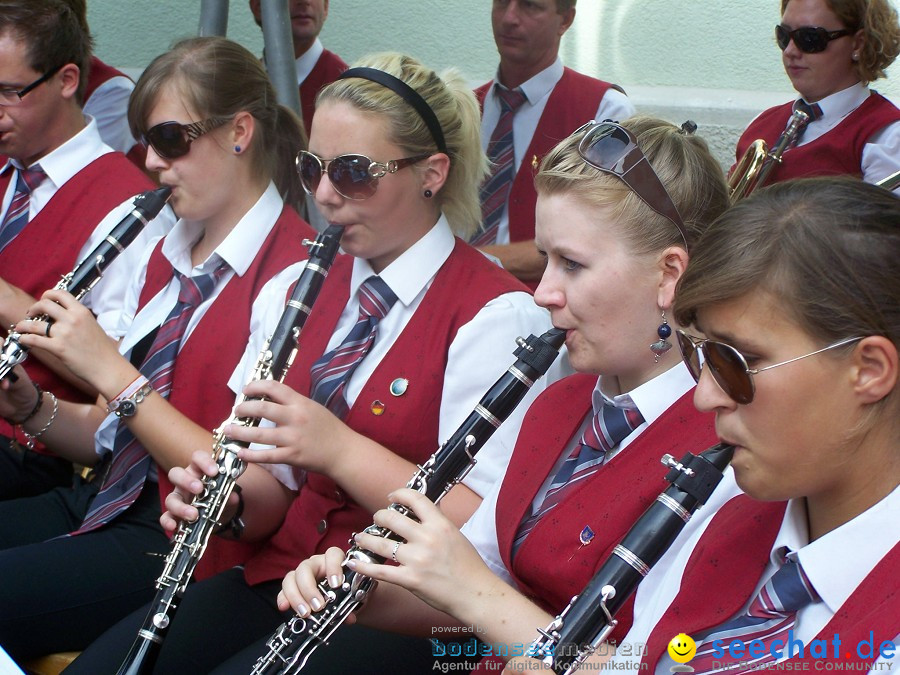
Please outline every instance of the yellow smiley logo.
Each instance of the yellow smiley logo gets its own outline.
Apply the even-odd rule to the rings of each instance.
[[[675,662],[684,664],[690,661],[696,654],[696,643],[691,637],[684,633],[676,635],[669,643],[667,650],[669,655]]]

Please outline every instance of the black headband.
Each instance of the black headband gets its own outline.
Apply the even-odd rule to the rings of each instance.
[[[439,121],[433,111],[424,98],[404,81],[384,71],[367,67],[357,67],[346,70],[337,79],[359,78],[368,80],[379,84],[389,89],[401,97],[416,110],[428,127],[439,151],[449,155]]]

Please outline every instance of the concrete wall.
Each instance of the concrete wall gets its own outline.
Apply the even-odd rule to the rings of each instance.
[[[580,0],[575,24],[564,39],[562,53],[564,63],[581,71],[623,85],[641,112],[656,114],[678,123],[690,118],[696,121],[722,163],[728,165],[740,130],[760,110],[791,98],[794,93],[784,72],[773,32],[780,15],[778,0]],[[497,62],[490,26],[490,0],[332,0],[322,39],[325,44],[350,62],[371,51],[396,50],[410,53],[438,70],[455,65],[475,84],[491,77]],[[98,56],[134,75],[178,38],[198,33],[200,0],[89,0],[89,16]],[[220,0],[230,5],[228,36],[258,53],[262,48],[261,33],[253,21],[246,0]],[[874,87],[900,102],[900,66],[895,65]]]

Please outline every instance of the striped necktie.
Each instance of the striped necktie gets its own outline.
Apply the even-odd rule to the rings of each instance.
[[[378,322],[390,311],[397,298],[386,283],[378,276],[372,276],[363,282],[358,291],[359,305],[359,315],[356,323],[340,345],[317,360],[311,368],[311,398],[330,409],[338,417],[343,419],[349,410],[344,394],[346,384],[353,372],[374,344],[376,338]]]
[[[25,228],[29,220],[30,193],[44,181],[46,175],[41,166],[37,164],[28,169],[21,169],[17,171],[17,180],[14,194],[6,214],[0,227],[0,252]]]
[[[218,281],[229,267],[223,261],[213,272],[189,278],[177,272],[176,277],[180,283],[180,290],[177,302],[166,319],[160,326],[149,350],[139,370],[148,380],[152,388],[164,398],[168,398],[172,383],[172,377],[178,353],[191,317],[198,306],[211,295]],[[152,459],[124,421],[120,420],[117,428],[107,474],[82,524],[73,534],[81,534],[95,529],[109,522],[133,503],[140,493],[152,464]]]
[[[597,471],[602,466],[607,453],[634,431],[644,421],[640,412],[634,407],[620,407],[605,401],[600,409],[593,415],[591,422],[585,430],[578,445],[560,467],[538,509],[524,518],[518,529],[513,545],[513,556],[540,519],[557,505],[583,481]]]
[[[483,246],[496,243],[499,225],[515,175],[514,159],[513,121],[516,112],[527,99],[520,89],[509,90],[498,85],[494,88],[500,100],[501,113],[488,145],[487,154],[492,164],[492,173],[482,186],[480,192],[480,199],[482,207],[482,225],[480,230],[474,234],[470,241],[474,246]]]
[[[794,626],[797,612],[820,599],[795,556],[787,557],[785,549],[782,556],[783,564],[762,588],[745,613],[706,632],[697,639],[697,654],[689,663],[697,674],[713,673],[721,671],[738,672],[759,668],[776,661],[771,651],[783,652],[788,649],[788,634]],[[741,640],[745,646],[741,657],[737,658],[731,656],[727,648],[735,640]],[[746,646],[755,640],[760,641],[765,647],[761,656],[749,656]],[[712,645],[718,639],[726,654],[714,656]],[[780,640],[780,646],[772,645],[776,640]]]

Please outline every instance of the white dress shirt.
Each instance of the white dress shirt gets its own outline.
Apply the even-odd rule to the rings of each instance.
[[[552,92],[564,73],[564,66],[558,57],[553,64],[524,83],[519,87],[526,96],[526,100],[513,117],[514,159],[514,167],[517,174],[523,158],[527,152],[541,117]],[[597,111],[592,119],[600,120],[609,119],[620,121],[632,116],[636,110],[625,94],[611,87],[602,98]],[[486,151],[492,134],[499,120],[501,110],[498,97],[493,94],[499,77],[499,73],[486,94],[483,106],[481,126],[482,147]],[[497,244],[509,244],[509,230],[508,207],[504,208],[498,227]],[[591,118],[582,121],[587,123]]]
[[[117,338],[121,336],[115,330],[131,276],[137,267],[144,248],[148,242],[166,234],[174,224],[175,216],[167,206],[110,265],[99,282],[83,300],[83,304],[91,309],[106,332]],[[100,138],[95,120],[86,116],[86,126],[77,134],[42,158],[37,162],[47,175],[46,179],[32,191],[29,201],[29,221],[37,215],[63,185],[96,159],[113,151]],[[132,210],[133,199],[128,199],[102,219],[79,251],[76,260],[81,261],[101,242],[122,218]],[[13,175],[3,197],[0,221],[5,216],[14,195],[17,175]],[[16,162],[12,162],[13,166],[20,168]]]
[[[93,117],[97,121],[98,130],[103,141],[113,149],[123,153],[128,153],[137,142],[131,133],[127,117],[127,112],[130,96],[135,87],[134,81],[123,75],[119,75],[111,78],[96,87],[84,104],[83,109],[84,113]]]
[[[515,360],[516,337],[541,334],[551,327],[549,313],[535,305],[531,296],[523,291],[503,294],[488,302],[471,321],[460,328],[449,349],[442,392],[438,439],[443,441],[449,438],[493,384]],[[379,323],[376,343],[353,372],[343,392],[350,407],[370,377],[415,313],[436,275],[452,251],[456,242],[446,219],[442,215],[433,228],[379,274],[399,299]],[[478,463],[462,482],[482,496],[505,469],[510,453],[501,446],[494,446],[489,443],[477,455]],[[356,322],[359,314],[358,290],[363,281],[375,274],[367,260],[356,258],[353,263],[350,286],[350,299],[339,319],[324,353],[340,344]],[[243,372],[248,374],[264,341],[273,331],[284,305],[287,287],[272,283],[264,291],[271,296],[264,331],[254,335],[242,362]],[[520,426],[527,405],[523,402],[507,420],[503,428]],[[303,264],[295,266],[292,275],[295,280],[300,274]],[[537,391],[546,384],[535,384]]]
[[[619,404],[630,398],[643,417],[645,421],[608,453],[606,462],[612,462],[653,422],[696,384],[684,364],[680,363],[629,392],[610,398],[601,392],[601,378],[597,383],[592,394],[592,409],[598,409],[606,399]],[[469,520],[462,528],[462,532],[475,547],[488,567],[499,577],[511,585],[515,584],[500,555],[496,523],[496,510],[498,497],[502,486],[502,480],[497,482]],[[593,416],[592,412],[584,420],[578,430],[564,448],[547,448],[547,452],[559,452],[559,457],[532,502],[532,509],[539,508],[558,470],[571,453]],[[514,446],[515,438],[510,439],[505,433],[506,442]]]

